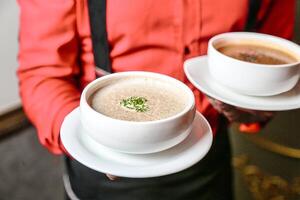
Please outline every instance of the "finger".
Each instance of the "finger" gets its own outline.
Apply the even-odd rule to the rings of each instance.
[[[274,116],[276,112],[272,111],[266,111],[252,110],[243,108],[237,107],[238,110],[242,111],[255,115],[269,116],[270,117]]]
[[[260,121],[266,121],[271,119],[275,114],[274,112],[256,111],[258,112],[254,112],[250,113],[252,116],[253,120]]]
[[[223,115],[231,122],[238,121],[239,117],[240,119],[240,114],[236,112],[233,112],[223,111]]]
[[[211,105],[219,112],[221,112],[221,108],[214,99],[208,99]]]
[[[264,115],[268,117],[272,117],[277,113],[275,112],[265,112],[267,111],[263,112]]]
[[[227,104],[224,103],[218,100],[208,97],[208,99],[211,104],[218,112],[222,112],[223,109],[226,108]]]
[[[210,100],[215,99],[213,98],[208,95],[205,96]]]
[[[118,177],[110,174],[106,174],[106,175],[109,179],[113,181],[114,180],[118,179]]]
[[[222,102],[218,100],[211,97],[207,96],[207,98],[211,104],[213,104],[217,105],[222,104]]]

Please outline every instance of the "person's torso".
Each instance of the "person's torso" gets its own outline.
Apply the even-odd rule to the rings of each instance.
[[[220,33],[232,31],[240,31],[244,29],[244,25],[247,17],[248,7],[248,0],[165,0],[161,1],[145,0],[107,0],[107,27],[108,39],[110,46],[110,54],[113,72],[133,70],[141,70],[152,71],[169,75],[178,79],[184,81],[183,63],[187,58],[196,56],[206,54],[207,44],[208,40],[213,36]]]
[[[186,83],[193,91],[195,95],[197,110],[204,114],[211,123],[212,127],[216,129],[218,114],[213,108],[203,94],[189,83],[184,74],[183,67],[183,63],[186,59],[197,56],[206,54],[208,40],[213,36],[220,33],[234,31],[242,31],[247,20],[248,10],[248,0],[164,0],[160,1],[146,0],[107,0],[106,17],[108,39],[110,51],[110,58],[112,65],[112,71],[117,72],[137,70],[142,71],[150,71],[165,74],[173,77]],[[79,34],[81,38],[81,47],[87,49],[92,49],[91,37],[87,5],[87,1],[77,1],[77,25]],[[86,82],[93,76],[88,74],[93,73],[91,61],[92,53],[81,57],[81,62]]]

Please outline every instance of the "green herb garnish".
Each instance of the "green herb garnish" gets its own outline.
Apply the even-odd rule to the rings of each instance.
[[[148,100],[146,98],[142,97],[133,96],[126,99],[124,99],[120,102],[120,106],[121,105],[126,108],[133,110],[135,110],[137,112],[146,112],[149,108],[146,103]]]

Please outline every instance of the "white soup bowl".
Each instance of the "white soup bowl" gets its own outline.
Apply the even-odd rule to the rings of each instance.
[[[290,90],[296,85],[299,79],[300,71],[300,47],[296,44],[285,39],[265,34],[244,32],[231,32],[217,35],[211,38],[208,45],[208,64],[210,73],[215,80],[221,84],[239,93],[247,95],[258,96],[269,96],[279,94]],[[292,55],[297,61],[293,63],[277,65],[259,64],[242,61],[225,55],[217,49],[221,47],[230,44],[237,44],[239,43],[243,44],[247,43],[277,49]]]
[[[89,136],[98,143],[120,152],[137,154],[152,153],[167,149],[179,143],[185,139],[191,131],[195,113],[195,104],[193,92],[183,83],[175,79],[165,75],[148,72],[122,72],[108,75],[98,78],[86,86],[81,96],[80,105],[80,116],[82,125],[87,135]],[[89,99],[93,93],[113,81],[121,78],[134,77],[141,77],[154,78],[168,83],[180,89],[182,93],[187,95],[186,107],[182,111],[175,115],[167,118],[154,121],[148,121],[140,122],[115,119],[102,114],[94,110],[89,103]]]

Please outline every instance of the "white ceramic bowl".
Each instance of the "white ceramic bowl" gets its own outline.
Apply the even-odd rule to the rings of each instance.
[[[232,32],[218,35],[210,39],[208,46],[208,60],[209,70],[213,78],[221,84],[230,88],[239,93],[256,96],[270,96],[285,92],[293,88],[299,80],[300,70],[300,47],[296,44],[290,41],[277,37],[265,34],[242,32]],[[238,60],[225,55],[215,49],[227,43],[236,42],[240,42],[245,42],[245,41],[273,48],[281,49],[293,55],[298,61],[298,62],[288,64],[276,65],[257,64]]]
[[[179,143],[185,139],[191,131],[192,127],[192,123],[195,115],[195,107],[194,96],[191,90],[186,85],[179,81],[168,76],[149,72],[123,72],[119,73],[116,73],[99,78],[87,85],[82,94],[80,102],[81,122],[87,134],[97,142],[118,151],[137,154],[158,152],[169,148]],[[152,77],[169,83],[179,88],[187,95],[188,99],[187,105],[184,110],[177,114],[168,118],[155,121],[140,122],[120,120],[108,117],[92,109],[88,102],[88,98],[97,90],[114,79],[137,76],[150,78]]]

